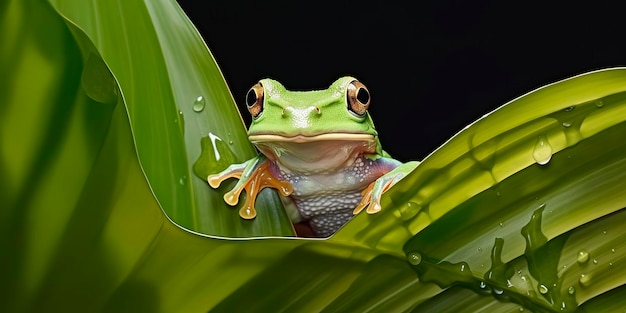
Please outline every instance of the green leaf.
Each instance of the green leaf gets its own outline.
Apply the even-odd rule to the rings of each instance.
[[[385,194],[382,213],[358,215],[328,241],[285,238],[242,239],[233,237],[292,235],[292,229],[275,195],[266,191],[256,220],[244,221],[221,198],[225,190],[211,190],[201,176],[254,155],[222,75],[193,26],[173,1],[104,1],[20,0],[0,2],[0,69],[2,73],[0,121],[0,311],[118,312],[291,311],[467,312],[560,311],[612,312],[626,306],[624,237],[626,144],[622,137],[626,130],[626,68],[597,71],[550,85],[515,100],[473,124],[436,150],[412,173]]]
[[[85,46],[93,42],[97,51],[113,74],[119,86],[128,114],[138,157],[149,184],[160,206],[175,223],[195,231],[213,235],[237,237],[272,235],[292,235],[293,231],[276,195],[264,193],[259,204],[259,215],[253,222],[236,218],[239,210],[229,208],[222,199],[226,187],[217,191],[209,188],[206,179],[210,172],[215,173],[231,164],[251,158],[256,152],[248,142],[241,118],[217,65],[193,26],[173,1],[149,2],[125,2],[114,4],[103,2],[80,2],[59,0],[50,2],[72,26],[79,27],[74,32],[80,45]],[[94,14],[103,18],[93,18]]]

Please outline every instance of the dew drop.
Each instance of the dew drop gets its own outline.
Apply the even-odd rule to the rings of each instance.
[[[590,285],[591,283],[591,276],[586,274],[581,274],[579,278],[579,282],[582,286],[586,287]]]
[[[612,253],[615,253],[615,249],[613,247],[611,250]]]
[[[220,137],[210,132],[207,137],[202,137],[200,141],[201,149],[200,155],[193,165],[193,172],[195,175],[203,180],[207,179],[208,175],[215,174],[220,172],[230,165],[237,162],[237,158]]]
[[[407,257],[408,260],[410,264],[414,265],[418,265],[421,263],[422,259],[422,257],[420,253],[416,252],[411,252]]]
[[[597,259],[593,259],[593,261],[591,261],[595,264],[599,264],[598,263]]]
[[[105,104],[113,104],[117,103],[119,92],[116,82],[104,61],[98,56],[92,53],[90,53],[83,66],[83,70],[80,77],[82,89],[88,97],[97,102]]]
[[[552,151],[553,153],[552,147],[545,136],[541,136],[535,145],[533,152],[533,157],[536,162],[541,165],[546,165],[550,160],[552,156]]]
[[[577,259],[578,263],[582,264],[587,262],[589,259],[589,253],[585,250],[583,249],[579,251],[577,255]]]
[[[572,286],[571,285],[568,289],[568,294],[573,295],[575,292],[575,288]]]
[[[174,123],[177,124],[182,134],[183,132],[184,134],[184,128],[185,124],[184,115],[182,111],[178,111],[178,116],[174,119]]]
[[[187,176],[184,176],[179,179],[179,183],[180,185],[184,185],[186,184]]]
[[[545,285],[541,284],[539,287],[539,291],[540,293],[545,295],[546,294],[547,294],[549,290]]]
[[[575,109],[575,106],[570,106],[566,108],[565,107],[564,111],[569,112]]]
[[[499,224],[498,224],[500,228],[504,227],[504,223],[503,222],[499,222]]]
[[[596,100],[595,103],[596,107],[600,108],[604,106],[604,104],[602,100]]]
[[[421,210],[422,206],[418,203],[410,201],[399,209],[400,218],[401,218],[406,221],[416,216]]]
[[[573,125],[569,122],[562,122],[562,126],[566,128],[568,128],[572,126]]]
[[[193,110],[196,112],[201,112],[205,108],[206,102],[205,98],[202,96],[198,96],[195,100],[193,104]]]

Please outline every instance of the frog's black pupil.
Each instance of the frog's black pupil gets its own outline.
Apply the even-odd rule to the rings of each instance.
[[[254,105],[256,103],[257,99],[256,92],[252,89],[250,89],[247,94],[246,97],[246,103],[248,107],[250,107]]]
[[[362,88],[358,88],[360,89],[357,92],[357,100],[363,104],[367,104],[370,98],[369,93],[366,89]]]

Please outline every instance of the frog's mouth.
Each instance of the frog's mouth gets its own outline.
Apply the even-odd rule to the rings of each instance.
[[[327,133],[323,134],[310,136],[305,135],[285,136],[274,134],[261,134],[251,135],[247,138],[253,143],[272,142],[284,142],[303,143],[319,141],[339,140],[340,141],[374,141],[374,136],[369,134],[351,133]]]
[[[320,172],[335,171],[348,166],[361,155],[375,153],[376,149],[376,141],[375,136],[369,134],[349,133],[329,133],[311,136],[302,135],[290,136],[284,136],[273,134],[264,134],[250,135],[249,140],[265,155],[271,160],[276,161],[285,168],[295,172]]]

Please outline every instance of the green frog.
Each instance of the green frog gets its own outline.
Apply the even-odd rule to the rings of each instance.
[[[239,213],[242,218],[249,219],[256,217],[254,201],[259,191],[267,186],[277,189],[293,223],[308,222],[316,237],[329,237],[363,209],[373,215],[381,210],[380,199],[382,194],[418,165],[417,161],[403,163],[390,157],[381,147],[372,119],[367,111],[370,105],[370,93],[364,84],[352,77],[342,77],[334,82],[328,89],[309,91],[290,91],[277,81],[269,79],[261,80],[249,90],[246,96],[246,105],[253,119],[248,130],[248,138],[262,154],[240,164],[233,164],[220,173],[208,176],[210,187],[217,188],[221,182],[229,178],[239,178],[237,185],[223,197],[232,207],[238,203],[240,192],[246,191],[246,200]]]

